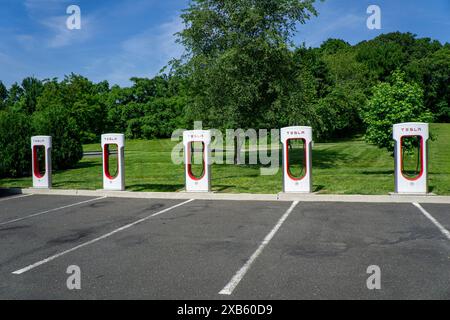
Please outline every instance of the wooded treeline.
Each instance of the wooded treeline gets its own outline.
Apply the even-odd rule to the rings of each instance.
[[[101,134],[107,132],[125,133],[127,138],[168,138],[175,129],[192,127],[194,121],[202,121],[205,128],[225,129],[230,128],[279,128],[291,125],[307,125],[313,127],[316,142],[364,133],[368,141],[390,149],[389,132],[392,122],[409,121],[450,122],[450,44],[427,38],[417,38],[414,34],[397,32],[381,35],[371,40],[352,45],[340,39],[329,39],[316,48],[294,46],[291,40],[298,23],[304,23],[315,13],[314,0],[238,0],[194,0],[182,15],[186,28],[178,34],[178,40],[186,49],[186,53],[181,59],[169,61],[166,72],[151,78],[132,78],[130,88],[111,85],[106,81],[95,83],[81,75],[71,74],[62,79],[37,79],[31,76],[6,88],[0,80],[0,176],[17,176],[29,173],[29,137],[34,134],[54,136],[54,150],[62,154],[54,156],[56,168],[68,168],[81,159],[81,143],[98,142]]]

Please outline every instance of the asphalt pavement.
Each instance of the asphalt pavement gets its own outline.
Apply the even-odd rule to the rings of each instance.
[[[450,239],[444,232],[450,228],[450,204],[425,204],[421,206],[425,213],[411,203],[346,203],[320,202],[139,199],[104,197],[4,194],[0,194],[0,299],[293,299],[450,299]],[[371,265],[379,268],[380,289],[369,289],[367,285]],[[67,269],[75,265],[79,270],[81,289],[69,289],[67,283],[72,274]]]

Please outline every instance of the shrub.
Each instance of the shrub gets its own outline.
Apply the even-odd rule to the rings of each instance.
[[[8,111],[0,111],[0,177],[18,177],[26,175],[31,172],[31,149],[30,142],[31,134],[30,117],[27,115],[20,112]]]
[[[53,169],[57,170],[70,168],[77,164],[82,157],[83,153],[79,128],[77,127],[75,119],[70,116],[70,112],[58,105],[54,105],[46,108],[45,110],[37,112],[33,114],[33,130],[35,135],[47,135],[52,136],[52,155]]]
[[[367,129],[365,137],[367,141],[392,152],[394,148],[394,142],[392,138],[392,131],[393,124],[405,122],[431,122],[433,118],[432,114],[426,110],[423,101],[423,91],[420,86],[414,83],[407,83],[404,79],[404,73],[400,71],[396,71],[392,74],[390,82],[384,82],[374,87],[372,98],[369,101],[363,113],[363,120],[367,125]]]

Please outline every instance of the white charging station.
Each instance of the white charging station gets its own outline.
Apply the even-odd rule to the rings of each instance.
[[[52,140],[52,136],[31,136],[32,161],[33,188],[52,188],[52,162],[51,158]],[[39,148],[43,148],[43,159],[39,159],[38,150]],[[42,166],[40,162],[42,160],[45,162]],[[41,168],[43,168],[45,172],[41,172]]]
[[[426,194],[428,191],[428,185],[427,181],[428,171],[427,144],[429,137],[429,125],[426,123],[402,123],[393,125],[393,138],[395,141],[395,192],[399,194]],[[416,147],[418,148],[418,156],[416,169],[413,174],[408,173],[405,169],[404,159],[405,151],[404,143],[406,138],[414,138],[418,139]]]
[[[283,192],[288,193],[312,193],[312,187],[312,128],[303,126],[285,127],[281,129],[281,135],[283,167]],[[291,173],[289,154],[290,142],[295,140],[303,142],[303,165],[302,174],[299,176],[295,176]]]
[[[125,140],[124,134],[103,134],[101,137],[102,150],[103,154],[103,188],[106,190],[112,190],[121,191],[125,190],[124,158],[124,154]],[[115,175],[111,174],[109,162],[110,153],[109,146],[112,145],[117,145],[117,166]]]
[[[210,166],[211,160],[210,151],[211,135],[211,131],[207,130],[192,130],[183,132],[183,139],[185,163],[185,174],[186,192],[211,192],[211,170]],[[201,175],[193,175],[192,168],[193,161],[192,157],[194,153],[193,146],[195,142],[202,143],[202,165],[203,167]]]

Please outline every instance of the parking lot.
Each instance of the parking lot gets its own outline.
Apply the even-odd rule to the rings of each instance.
[[[411,203],[366,203],[267,201],[192,200],[174,200],[42,195],[18,195],[2,194],[0,198],[0,299],[450,299],[450,240],[448,233],[450,226],[450,204],[421,204],[420,208]],[[368,277],[367,268],[374,265],[379,266],[381,273],[381,290],[368,290],[366,283]],[[67,267],[77,265],[81,272],[81,290],[69,290],[66,283],[69,276]]]

